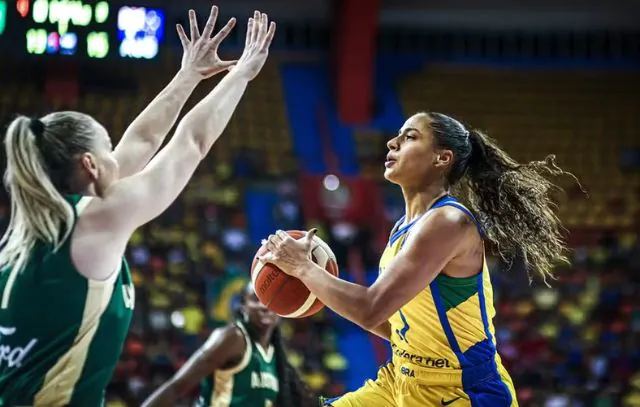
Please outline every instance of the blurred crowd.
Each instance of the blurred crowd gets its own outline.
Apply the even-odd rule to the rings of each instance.
[[[521,406],[560,407],[588,407],[640,406],[640,242],[634,233],[609,234],[594,245],[574,248],[571,265],[558,267],[556,280],[549,281],[550,287],[539,281],[530,282],[527,274],[517,262],[508,268],[495,258],[489,259],[496,296],[496,336],[501,354],[515,381]],[[109,391],[111,406],[134,405],[171,375],[205,339],[212,328],[230,318],[234,296],[247,278],[255,246],[249,239],[246,219],[242,207],[243,178],[235,175],[236,169],[218,163],[207,175],[195,179],[178,202],[157,221],[139,230],[131,241],[128,256],[138,289],[136,316],[125,351]],[[337,395],[344,391],[342,379],[349,362],[338,350],[332,312],[323,312],[309,319],[282,322],[282,328],[289,341],[291,360],[301,371],[312,389],[320,394]],[[370,257],[375,257],[375,247],[365,231],[357,230],[353,225],[337,223],[331,226],[321,225],[321,236],[332,244],[341,260],[346,256],[350,245],[370,249],[360,251],[367,269],[373,270]],[[279,226],[285,229],[297,229],[312,226],[303,221],[295,181],[279,180],[271,184],[280,197],[273,214]],[[400,208],[388,204],[388,213],[391,218]],[[348,264],[341,261],[343,273]]]
[[[204,163],[179,200],[158,219],[138,230],[130,241],[127,257],[136,286],[136,308],[131,330],[122,357],[107,393],[109,407],[135,406],[173,374],[207,338],[212,329],[231,320],[238,295],[249,277],[250,266],[257,246],[250,241],[242,198],[244,185],[251,172],[245,162],[240,166],[209,162]],[[344,391],[340,378],[347,365],[346,359],[337,351],[336,334],[329,319],[334,317],[325,311],[303,320],[284,320],[280,327],[290,347],[289,358],[300,371],[311,389],[319,394],[336,395]],[[284,179],[270,181],[269,185],[278,191],[278,201],[274,208],[273,215],[279,226],[285,229],[303,229],[295,182]],[[198,389],[183,399],[183,405],[189,405]]]
[[[504,267],[494,260],[492,268],[497,310],[496,335],[501,355],[515,382],[521,406],[560,407],[597,407],[640,406],[640,244],[635,233],[610,234],[594,245],[574,248],[571,266],[557,267],[557,280],[549,281],[550,287],[538,282],[529,286],[526,272],[515,266],[509,271],[500,270]]]
[[[274,223],[281,229],[319,228],[319,236],[328,242],[338,257],[341,273],[357,281],[370,280],[356,274],[355,267],[376,275],[380,244],[369,230],[344,221],[336,221],[329,225],[304,218],[296,177],[268,179],[258,152],[248,152],[232,162],[206,160],[180,198],[160,218],[141,228],[132,237],[126,254],[136,286],[136,309],[129,337],[107,393],[109,407],[135,406],[175,372],[206,339],[213,328],[231,320],[237,295],[248,279],[252,259],[257,247],[250,237],[243,197],[245,191],[259,176],[261,187],[275,191],[277,198],[272,214]],[[520,405],[524,407],[640,407],[640,240],[636,232],[610,232],[596,243],[573,247],[571,265],[558,266],[555,281],[531,283],[525,270],[516,262],[509,267],[490,257],[497,313],[495,321],[499,351],[515,382]],[[348,356],[340,352],[337,339],[340,334],[335,314],[325,310],[309,319],[282,321],[282,329],[290,348],[289,356],[313,391],[326,396],[343,394],[345,373],[349,368]],[[401,216],[404,208],[397,195],[385,194],[385,211],[388,222],[392,223]],[[4,229],[9,217],[8,199],[3,190],[0,197],[0,228]],[[197,389],[183,400],[183,405],[189,405]]]
[[[508,267],[493,257],[488,258],[494,285],[497,314],[495,322],[500,353],[516,384],[520,405],[524,407],[640,407],[640,240],[637,233],[609,233],[596,244],[574,247],[570,265],[559,266],[549,288],[541,281],[530,282],[527,274],[517,262]],[[137,231],[130,241],[127,256],[137,288],[135,317],[123,354],[108,391],[108,407],[135,406],[177,370],[204,341],[213,328],[230,320],[236,296],[247,280],[256,245],[250,240],[242,201],[243,191],[251,173],[224,163],[206,162],[178,201],[157,220]],[[311,318],[300,320],[284,320],[281,326],[290,348],[290,358],[315,393],[331,396],[344,392],[343,376],[349,367],[348,358],[339,351],[334,313],[324,311]],[[272,215],[280,228],[292,230],[320,225],[320,236],[330,242],[339,257],[343,274],[348,265],[344,260],[351,247],[358,247],[366,269],[373,270],[377,249],[367,231],[339,222],[329,226],[303,220],[296,184],[292,179],[279,179],[268,183],[279,195]],[[391,200],[386,212],[390,219],[402,212],[397,200]],[[5,225],[10,211],[4,194],[0,208],[0,221]],[[183,405],[189,405],[197,389],[183,400]]]
[[[499,351],[516,384],[520,405],[524,407],[640,407],[640,240],[635,233],[606,234],[597,244],[574,247],[570,266],[559,266],[549,288],[541,281],[530,282],[527,274],[517,262],[508,268],[494,257],[488,258],[494,285],[497,314],[495,321]],[[135,317],[123,354],[108,391],[108,407],[135,406],[177,370],[204,341],[213,328],[230,320],[236,296],[249,277],[250,266],[256,246],[249,238],[242,200],[246,177],[238,175],[238,169],[224,163],[206,163],[176,203],[157,220],[137,231],[131,240],[127,256],[137,288]],[[289,345],[291,362],[298,367],[311,389],[319,394],[331,396],[344,392],[344,373],[349,367],[348,358],[339,352],[334,313],[324,311],[311,318],[300,320],[284,320],[281,326]],[[272,214],[281,228],[288,229],[321,226],[320,235],[335,247],[339,257],[344,259],[350,245],[369,249],[361,252],[369,270],[376,249],[367,233],[347,224],[321,225],[303,221],[295,182],[289,179],[270,182],[280,197]],[[9,211],[5,194],[0,205],[0,221],[6,225]],[[400,209],[397,204],[387,206],[388,216],[393,217]],[[183,400],[183,405],[189,405],[197,389]],[[342,272],[348,265],[341,260]]]

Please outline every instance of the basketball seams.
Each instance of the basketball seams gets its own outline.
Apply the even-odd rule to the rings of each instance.
[[[300,307],[291,313],[284,315],[279,315],[286,318],[297,318],[302,316],[308,312],[315,303],[318,298],[310,292],[305,301]]]
[[[255,292],[256,286],[255,284],[258,277],[263,270],[265,265],[266,264],[261,261],[256,259],[256,261],[253,267],[252,266],[251,278],[252,286]],[[252,271],[257,270],[256,273]]]
[[[318,249],[317,248],[317,247],[321,247],[330,260],[337,263],[337,261],[336,257],[334,253],[328,244],[318,237],[314,235],[313,241],[317,246],[314,250]]]
[[[317,246],[313,248],[311,253],[312,257],[312,260],[322,268],[326,268],[327,264],[330,259],[329,255],[327,254],[321,246],[317,245]]]

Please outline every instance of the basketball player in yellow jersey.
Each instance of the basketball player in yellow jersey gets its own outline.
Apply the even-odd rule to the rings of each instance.
[[[419,113],[408,119],[396,136],[387,143],[389,151],[385,165],[385,178],[402,187],[407,213],[395,226],[381,260],[379,277],[371,287],[365,287],[335,278],[312,262],[309,255],[313,230],[304,238],[295,240],[279,230],[265,242],[268,251],[262,258],[301,280],[324,303],[342,316],[391,341],[393,361],[381,368],[375,381],[369,381],[360,389],[324,403],[336,407],[392,406],[411,407],[438,406],[508,407],[518,405],[514,387],[497,354],[492,321],[495,314],[491,284],[486,265],[484,239],[494,243],[501,254],[509,261],[518,249],[530,269],[545,278],[550,275],[552,263],[564,259],[564,247],[548,193],[552,186],[541,174],[562,174],[551,157],[545,162],[522,164],[515,162],[490,139],[478,131],[468,130],[457,120],[439,113]],[[468,209],[449,194],[453,188],[465,195],[470,205]]]

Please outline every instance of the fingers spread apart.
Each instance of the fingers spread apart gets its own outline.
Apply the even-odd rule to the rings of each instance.
[[[262,13],[256,10],[252,18],[249,19],[247,29],[247,34],[245,44],[246,47],[250,46],[254,46],[261,50],[268,49],[272,41],[275,34],[276,24],[273,22],[269,23],[268,16],[266,13]]]

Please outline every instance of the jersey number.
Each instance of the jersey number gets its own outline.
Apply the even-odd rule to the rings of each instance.
[[[133,310],[135,305],[135,288],[131,285],[127,284],[123,284],[122,287],[124,304],[125,308]]]
[[[396,329],[396,334],[399,336],[400,340],[401,340],[408,344],[409,343],[406,337],[407,334],[410,328],[410,327],[406,318],[401,309],[400,308],[399,313],[399,314],[403,323],[403,327],[400,329]]]

